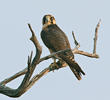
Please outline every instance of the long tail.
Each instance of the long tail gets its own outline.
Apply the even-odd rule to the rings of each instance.
[[[75,63],[74,56],[71,51],[70,53],[69,51],[69,53],[65,55],[66,54],[61,54],[59,55],[62,59],[63,60],[67,63],[74,74],[78,80],[79,80],[83,79],[81,77],[82,73],[84,76],[85,74],[81,68],[78,64],[76,61]]]
[[[70,63],[70,66],[68,62],[68,64],[70,68],[75,75],[78,80],[79,80],[83,79],[81,77],[82,73],[84,76],[85,74],[81,68],[78,64],[77,62],[76,64],[75,60],[72,64],[72,67]]]

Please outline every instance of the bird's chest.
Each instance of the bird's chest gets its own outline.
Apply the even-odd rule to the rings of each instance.
[[[58,29],[53,27],[54,28],[50,27],[52,28],[44,28],[46,29],[42,30],[41,35],[41,37],[44,43],[48,48],[53,50],[55,52],[61,50],[63,50],[69,48],[68,41],[68,40],[63,32]]]

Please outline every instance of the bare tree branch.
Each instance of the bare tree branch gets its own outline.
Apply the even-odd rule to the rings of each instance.
[[[72,32],[72,33],[74,41],[75,44],[77,49],[81,46],[80,45],[77,41],[73,31]]]
[[[36,48],[36,54],[34,58],[33,59],[32,61],[32,54],[31,52],[31,56],[28,57],[28,68],[27,66],[28,69],[21,84],[20,85],[17,89],[12,89],[10,88],[5,86],[5,83],[9,81],[7,79],[6,82],[4,81],[3,80],[0,84],[0,93],[1,93],[10,97],[18,97],[22,95],[22,94],[26,92],[26,88],[32,75],[35,68],[39,61],[42,50],[42,49],[34,33],[31,28],[30,24],[28,24],[29,27],[32,33],[32,37],[30,39],[34,44]],[[17,74],[16,78],[18,75],[19,77],[21,73],[21,76],[24,72],[22,74],[21,71],[19,75],[18,74],[17,72],[16,76]],[[10,79],[9,78],[10,82],[12,80],[12,76],[10,81]],[[13,77],[15,78],[15,76]]]
[[[79,50],[75,50],[74,52],[73,50],[74,54],[78,54],[82,55],[93,58],[99,58],[99,55],[98,54],[90,53]]]
[[[98,35],[98,30],[100,26],[101,20],[102,19],[100,19],[96,27],[95,31],[94,44],[93,54],[96,54],[96,46]]]
[[[1,82],[0,83],[1,84],[5,85],[6,84],[15,79],[22,75],[26,74],[26,73],[28,70],[28,68],[26,68],[22,70],[10,77],[6,79]],[[65,49],[67,50],[62,50],[49,55],[42,58],[38,61],[38,64],[43,61],[51,58],[56,55],[60,53],[65,52],[71,49]]]
[[[28,71],[26,67],[25,69],[24,69],[21,71],[20,71],[12,76],[8,78],[7,78],[1,82],[0,81],[0,85],[4,85],[17,78],[21,76],[22,75],[26,74],[27,70]]]
[[[32,60],[32,56],[33,52],[32,51],[30,56],[28,56],[28,60],[27,62],[28,66],[24,69],[12,76],[6,79],[1,82],[0,83],[0,93],[6,95],[10,97],[18,97],[22,95],[24,93],[35,84],[36,80],[37,81],[43,76],[51,71],[60,69],[61,68],[66,67],[67,65],[64,61],[60,60],[60,59],[56,62],[58,66],[55,66],[53,63],[48,66],[50,67],[48,67],[43,70],[38,74],[37,74],[33,77],[31,78],[32,75],[36,67],[36,65],[45,60],[49,59],[58,54],[63,52],[67,52],[71,49],[62,50],[49,55],[44,57],[40,59],[40,54],[41,56],[42,49],[40,45],[30,24],[28,24],[30,30],[32,34],[32,37],[30,39],[34,44],[36,48],[36,54],[34,58]],[[96,27],[95,32],[94,44],[93,53],[90,53],[79,50],[78,49],[80,46],[75,37],[74,32],[72,32],[73,37],[75,45],[76,45],[76,48],[73,49],[73,54],[78,54],[93,58],[99,58],[99,57],[96,53],[96,44],[98,35],[96,34],[98,34],[98,30],[100,25],[100,20]],[[17,89],[13,89],[6,86],[6,84],[17,78],[22,75],[23,75],[25,74],[24,78],[22,82],[18,88]]]

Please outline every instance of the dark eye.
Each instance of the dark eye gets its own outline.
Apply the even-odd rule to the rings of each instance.
[[[50,20],[53,21],[54,19],[54,17],[51,17]]]

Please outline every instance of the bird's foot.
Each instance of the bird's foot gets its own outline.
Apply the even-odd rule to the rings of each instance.
[[[51,63],[50,68],[50,70],[54,72],[54,70],[59,69],[59,67],[57,63],[56,62],[52,62],[54,63]]]

